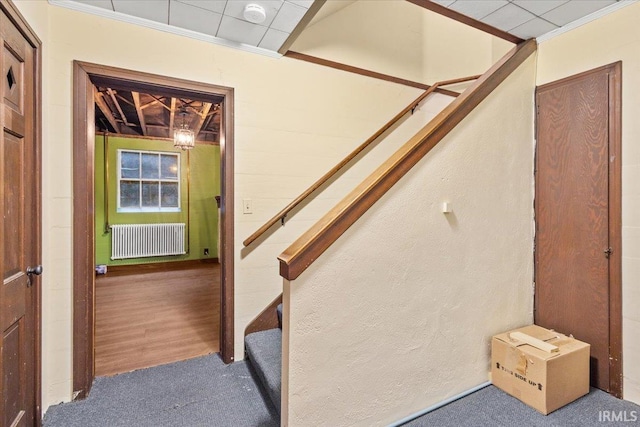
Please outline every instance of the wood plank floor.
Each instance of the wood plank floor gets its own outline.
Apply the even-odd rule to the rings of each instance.
[[[209,263],[176,270],[144,271],[139,274],[110,274],[96,277],[95,376],[111,375],[191,358],[219,351],[220,292],[220,264]]]

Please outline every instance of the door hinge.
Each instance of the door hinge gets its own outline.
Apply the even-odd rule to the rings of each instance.
[[[607,248],[603,251],[605,255],[606,259],[607,257],[608,259],[613,252],[613,249],[610,247]]]

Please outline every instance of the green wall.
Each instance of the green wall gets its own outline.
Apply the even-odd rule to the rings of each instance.
[[[217,257],[218,225],[218,216],[215,196],[220,195],[220,146],[199,144],[188,152],[175,149],[169,141],[160,141],[108,136],[109,181],[109,224],[178,223],[187,223],[189,239],[188,253],[180,256],[151,257],[120,260],[111,260],[111,232],[105,232],[105,188],[104,184],[105,158],[105,137],[100,135],[96,137],[95,158],[95,208],[96,264],[117,265],[204,259]],[[180,153],[181,171],[180,187],[181,201],[181,212],[125,213],[117,213],[117,149],[127,149],[172,152]],[[188,198],[187,183],[187,156],[190,156],[190,221],[187,221],[187,202]],[[209,256],[203,256],[205,247],[209,249]]]

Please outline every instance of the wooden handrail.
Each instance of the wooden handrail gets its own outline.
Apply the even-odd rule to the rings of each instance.
[[[386,123],[371,136],[308,188],[251,235],[243,241],[244,247],[248,246],[256,240],[278,222],[282,220],[297,206],[329,180],[346,165],[399,121],[403,117],[408,113],[413,110],[429,95],[435,91],[441,86],[445,86],[478,79],[480,75],[471,76],[437,82],[431,86],[422,94]]]
[[[531,39],[516,46],[495,64],[472,85],[448,106],[339,203],[281,254],[278,258],[280,262],[280,273],[286,280],[294,280],[308,267],[377,201],[484,99],[521,64],[536,50],[536,41]]]

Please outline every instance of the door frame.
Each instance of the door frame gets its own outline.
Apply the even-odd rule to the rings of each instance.
[[[622,179],[621,171],[622,167],[621,133],[622,127],[622,60],[596,68],[536,87],[536,108],[539,108],[538,97],[539,91],[566,84],[591,74],[607,71],[609,78],[609,91],[608,95],[609,117],[609,186],[608,190],[609,216],[609,244],[613,251],[609,259],[609,392],[618,398],[622,398],[622,277]],[[534,268],[536,266],[534,250]],[[536,155],[536,172],[538,155]],[[537,306],[537,296],[534,300]],[[539,208],[536,203],[535,210]]]
[[[73,381],[74,399],[87,397],[94,378],[95,277],[94,176],[95,123],[94,112],[94,84],[107,84],[114,83],[120,86],[130,86],[139,91],[157,92],[169,95],[202,99],[214,95],[223,97],[223,131],[220,136],[221,166],[222,183],[221,188],[221,227],[220,238],[221,286],[220,353],[225,364],[234,361],[234,189],[233,181],[234,171],[233,149],[234,135],[234,88],[227,87],[169,77],[78,61],[74,61],[73,88],[73,271]]]
[[[35,252],[34,265],[42,265],[42,56],[41,41],[34,31],[11,0],[1,0],[0,9],[16,27],[29,43],[34,51],[34,80],[34,120],[33,139],[35,168],[33,172],[35,176],[34,182],[35,206],[36,229],[33,237],[33,244]],[[31,304],[33,312],[34,332],[34,392],[35,424],[41,426],[42,378],[42,322],[41,318],[42,310],[42,281],[40,276],[35,276]]]

